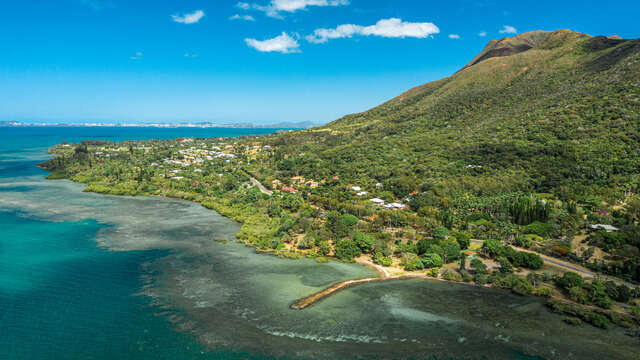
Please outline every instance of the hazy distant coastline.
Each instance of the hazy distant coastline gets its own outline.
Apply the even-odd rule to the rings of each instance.
[[[13,121],[0,121],[0,126],[17,127],[142,127],[165,128],[178,128],[182,127],[203,128],[280,128],[297,129],[310,128],[321,124],[309,122],[289,123],[288,122],[272,124],[260,125],[249,123],[221,124],[208,123],[204,122],[194,123],[97,123],[99,122],[91,123],[90,122],[84,123],[28,123]]]

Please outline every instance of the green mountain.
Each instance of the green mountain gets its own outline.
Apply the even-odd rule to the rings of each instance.
[[[310,178],[324,178],[337,174],[354,183],[370,184],[376,182],[385,183],[398,197],[425,188],[437,188],[440,196],[481,195],[518,191],[554,193],[562,198],[585,197],[594,193],[613,195],[625,190],[637,190],[640,184],[640,39],[624,40],[617,37],[595,37],[566,30],[549,32],[538,31],[490,42],[485,49],[466,66],[452,76],[417,87],[369,111],[346,116],[323,127],[278,136],[274,143],[280,151],[280,173],[289,171]]]
[[[48,178],[66,178],[89,184],[85,190],[116,195],[160,195],[196,201],[244,224],[235,237],[262,250],[295,256],[333,255],[347,261],[366,253],[378,264],[399,264],[406,270],[433,268],[456,261],[471,238],[486,240],[482,253],[499,261],[504,274],[510,266],[540,268],[542,261],[503,247],[499,241],[580,263],[596,271],[640,282],[640,195],[640,150],[640,40],[598,37],[563,30],[552,32],[534,32],[492,42],[464,68],[447,78],[420,86],[366,112],[350,115],[322,127],[255,137],[116,142],[87,141],[75,146],[63,145],[50,149],[57,156],[41,166],[54,172]],[[493,279],[495,286],[531,290],[522,280],[503,282],[499,276]],[[581,290],[572,289],[574,301],[585,303]],[[595,231],[604,225],[613,232]]]

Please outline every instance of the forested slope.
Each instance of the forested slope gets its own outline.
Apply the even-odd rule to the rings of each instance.
[[[437,187],[441,195],[459,196],[464,193],[494,194],[512,191],[551,192],[565,198],[637,189],[640,179],[640,41],[590,36],[566,30],[551,32],[534,32],[490,43],[484,51],[466,67],[450,77],[412,89],[384,104],[363,113],[347,116],[323,127],[279,136],[274,142],[283,157],[291,158],[296,174],[316,178],[339,174],[359,183],[382,182],[389,185],[397,196],[403,196],[422,187]]]

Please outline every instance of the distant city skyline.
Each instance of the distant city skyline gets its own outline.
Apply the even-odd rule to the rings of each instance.
[[[565,28],[594,35],[616,35],[626,38],[638,38],[637,15],[640,11],[640,2],[552,1],[521,2],[499,1],[469,1],[445,2],[363,0],[276,0],[234,1],[188,0],[177,2],[140,0],[26,0],[1,2],[0,12],[0,120],[32,123],[186,123],[209,122],[217,124],[250,123],[258,125],[305,122],[323,124],[348,114],[367,110],[413,87],[451,75],[478,54],[490,40],[535,30],[555,30]]]

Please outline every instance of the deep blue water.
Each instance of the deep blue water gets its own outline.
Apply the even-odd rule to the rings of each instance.
[[[143,296],[134,296],[142,286],[140,265],[163,255],[160,251],[113,252],[98,247],[94,239],[97,232],[106,225],[92,220],[70,221],[54,221],[15,209],[0,210],[0,359],[213,359],[246,358],[243,354],[232,354],[227,351],[205,352],[190,334],[175,331],[165,316],[156,316],[158,309],[149,305],[149,300]],[[28,178],[43,181],[46,172],[37,168],[35,164],[47,158],[46,148],[63,141],[78,142],[84,139],[124,140],[131,139],[163,139],[179,137],[193,137],[234,136],[274,132],[270,129],[197,129],[189,128],[167,129],[144,128],[23,128],[0,127],[0,180]],[[30,192],[35,187],[19,185],[0,188],[0,197],[7,191]]]

